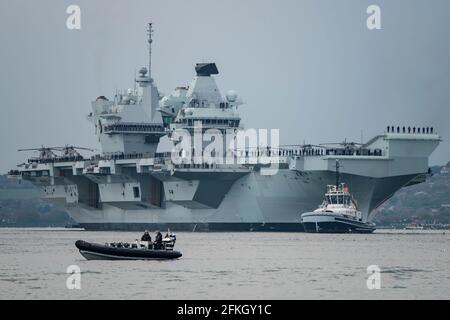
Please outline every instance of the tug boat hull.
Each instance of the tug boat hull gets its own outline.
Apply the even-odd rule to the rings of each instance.
[[[302,215],[302,224],[306,232],[313,233],[371,233],[375,231],[375,225],[371,223],[365,223],[351,218],[347,218],[341,215],[324,214],[322,213],[318,214],[311,213]]]
[[[180,258],[182,255],[179,251],[165,250],[144,249],[128,248],[118,248],[94,243],[90,243],[79,239],[74,245],[79,249],[81,255],[88,260],[163,260]]]

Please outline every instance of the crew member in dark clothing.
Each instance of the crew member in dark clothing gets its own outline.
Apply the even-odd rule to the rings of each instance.
[[[162,247],[162,235],[158,230],[155,238],[155,245],[156,249],[161,249]]]
[[[148,230],[146,230],[141,238],[141,241],[146,241],[151,242],[151,237]]]

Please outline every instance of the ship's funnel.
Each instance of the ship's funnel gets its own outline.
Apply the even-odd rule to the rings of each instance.
[[[215,75],[219,73],[219,72],[215,63],[197,63],[195,69],[197,73],[197,76],[206,76]]]

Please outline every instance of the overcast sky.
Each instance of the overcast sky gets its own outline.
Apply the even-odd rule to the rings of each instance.
[[[220,72],[216,79],[223,94],[230,89],[236,90],[246,103],[240,110],[244,126],[256,128],[281,128],[280,139],[283,144],[336,142],[344,139],[360,141],[362,129],[364,141],[382,132],[387,125],[434,126],[444,140],[432,156],[430,164],[442,164],[450,160],[450,43],[450,0],[419,1],[343,0],[280,1],[242,0],[227,1],[197,0],[141,0],[137,1],[97,0],[38,0],[0,0],[0,107],[2,112],[0,119],[0,172],[4,172],[25,160],[27,154],[17,153],[17,148],[68,144],[98,148],[92,125],[85,119],[90,110],[90,101],[101,95],[112,97],[117,89],[125,89],[133,86],[134,71],[147,64],[146,23],[152,21],[154,25],[153,75],[160,91],[169,94],[175,86],[187,84],[194,75],[195,62],[215,61]],[[74,3],[81,7],[81,30],[71,31],[66,28],[66,7]],[[380,5],[382,29],[370,31],[366,28],[367,8],[371,4]]]

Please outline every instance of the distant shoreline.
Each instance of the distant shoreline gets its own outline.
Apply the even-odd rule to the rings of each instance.
[[[415,234],[420,235],[427,235],[434,234],[439,235],[446,234],[450,234],[450,229],[436,229],[416,230],[398,229],[382,228],[376,230],[373,234],[377,235],[386,234],[400,234],[411,235]],[[99,232],[106,232],[104,231],[90,231],[83,228],[77,228],[55,227],[34,227],[30,226],[22,227],[4,227],[0,226],[0,231],[7,230],[16,230],[39,231],[76,231]],[[248,231],[246,232],[238,232],[241,233],[268,233],[263,231]],[[269,233],[297,233],[308,234],[303,232],[279,232],[275,231]],[[131,232],[124,229],[124,231],[112,231],[115,232]],[[198,231],[197,233],[214,233],[212,232],[204,232]],[[192,233],[191,231],[187,233]],[[347,235],[352,235],[351,233]]]

